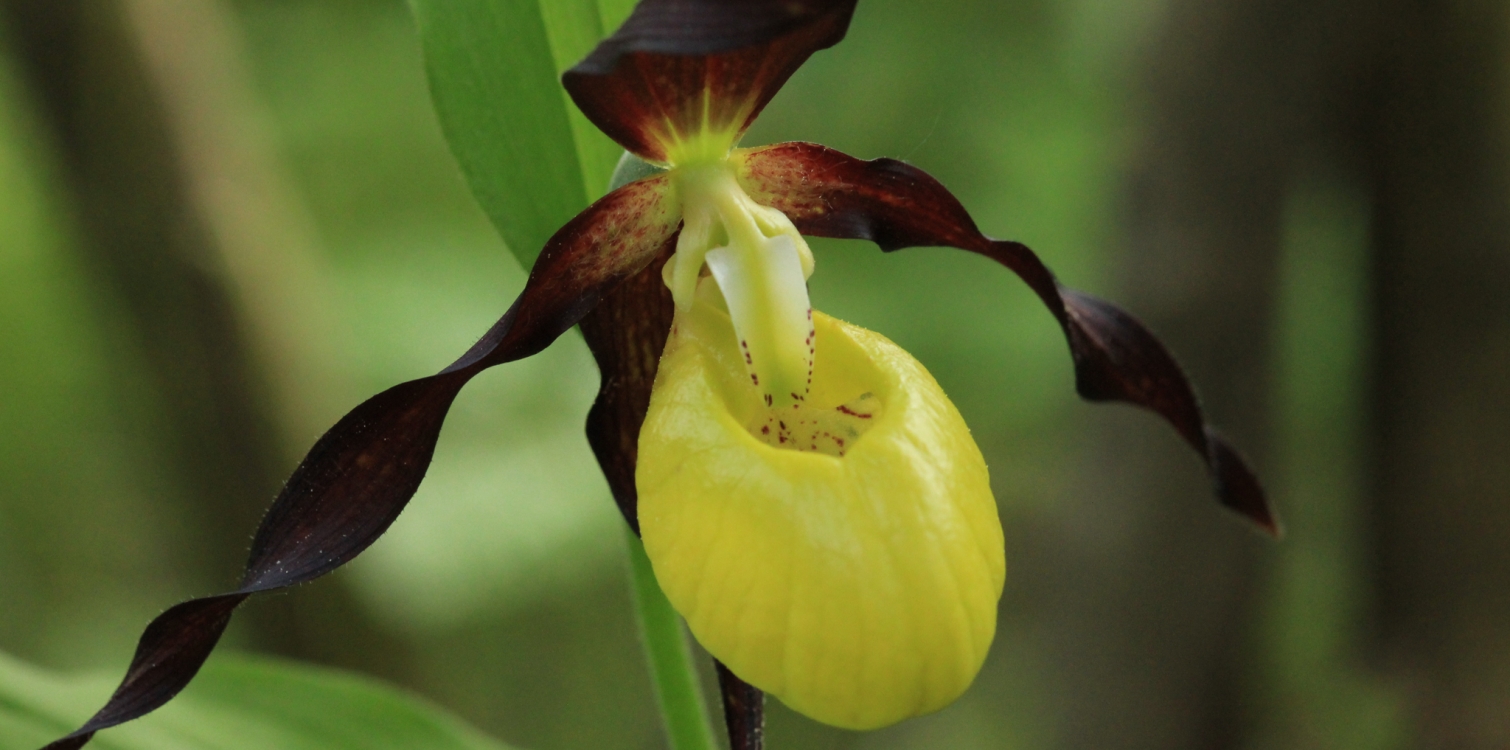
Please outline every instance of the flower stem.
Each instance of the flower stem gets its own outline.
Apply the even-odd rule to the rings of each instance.
[[[656,696],[672,750],[716,750],[713,731],[708,721],[698,674],[678,616],[658,585],[641,540],[625,528],[629,552],[634,603]]]

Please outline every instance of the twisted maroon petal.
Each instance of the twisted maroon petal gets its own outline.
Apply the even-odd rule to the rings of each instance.
[[[674,303],[660,273],[673,248],[667,247],[666,252],[635,276],[617,287],[581,322],[581,330],[600,370],[600,389],[587,418],[586,435],[618,507],[631,529],[639,534],[635,477],[640,429],[648,409],[653,382],[674,318]]]
[[[796,69],[814,52],[832,46],[844,37],[857,0],[643,0],[617,32],[602,42],[587,58],[564,74],[562,83],[585,116],[626,149],[651,161],[666,162],[668,146],[707,129],[729,132],[736,140]]]
[[[1123,401],[1150,409],[1168,421],[1205,460],[1222,503],[1274,536],[1280,534],[1278,522],[1253,471],[1236,451],[1207,424],[1189,381],[1165,347],[1135,318],[1108,302],[1062,286],[1029,248],[1017,242],[993,240],[981,234],[965,209],[940,183],[916,167],[891,159],[863,161],[816,144],[786,143],[737,153],[741,182],[754,199],[783,211],[805,235],[872,240],[886,252],[912,246],[951,246],[984,255],[1016,272],[1039,297],[1063,328],[1074,360],[1077,392],[1091,401]]]
[[[604,197],[557,232],[545,246],[519,299],[485,336],[458,360],[438,374],[396,385],[354,408],[317,442],[286,484],[257,531],[240,587],[234,592],[187,601],[169,609],[147,626],[123,681],[103,708],[78,730],[43,750],[81,748],[96,732],[146,714],[169,701],[190,682],[218,642],[235,608],[251,595],[310,581],[350,561],[385,532],[415,493],[429,465],[447,410],[462,387],[481,370],[538,353],[582,318],[623,280],[634,276],[673,245],[681,213],[667,197],[669,181],[663,176],[632,183]]]

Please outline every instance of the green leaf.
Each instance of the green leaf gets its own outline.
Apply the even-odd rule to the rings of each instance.
[[[636,0],[598,0],[599,15],[605,37],[613,32],[626,20],[636,3]]]
[[[535,0],[412,0],[434,103],[442,130],[476,198],[517,258],[529,268],[547,239],[586,204],[576,146],[556,79],[557,73],[541,12]]]
[[[558,75],[586,56],[604,35],[598,0],[538,0]],[[558,82],[557,89],[567,110],[573,136],[576,146],[584,188],[589,198],[594,199],[604,194],[622,149],[593,125],[577,108]]]
[[[433,99],[443,131],[474,194],[514,254],[528,268],[552,233],[605,190],[621,150],[582,116],[559,84],[559,73],[586,55],[604,34],[602,18],[610,16],[617,26],[633,4],[624,0],[411,0],[421,39]]]
[[[365,677],[271,659],[223,653],[211,659],[193,684],[172,702],[150,716],[100,734],[90,745],[101,750],[378,750],[508,750],[502,745],[434,706]],[[63,735],[82,722],[114,687],[115,675],[68,678],[53,676],[0,654],[0,749],[33,750]]]

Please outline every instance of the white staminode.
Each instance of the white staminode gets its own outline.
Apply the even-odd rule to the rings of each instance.
[[[736,182],[732,171],[726,164],[679,170],[684,222],[676,252],[663,273],[679,310],[690,310],[705,261],[722,292],[751,378],[770,406],[782,406],[806,399],[814,360],[814,333],[806,281],[814,269],[811,251],[788,218],[778,210],[757,204]]]

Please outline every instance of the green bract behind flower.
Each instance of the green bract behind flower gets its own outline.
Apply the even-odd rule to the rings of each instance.
[[[747,376],[729,318],[716,304],[717,288],[706,278],[693,310],[679,315],[661,364],[639,446],[639,522],[660,585],[701,643],[742,678],[817,720],[852,729],[872,729],[944,707],[969,687],[993,639],[1005,568],[1002,533],[984,461],[958,412],[920,363],[879,334],[816,313],[817,359],[811,392],[805,402],[771,410]]]

